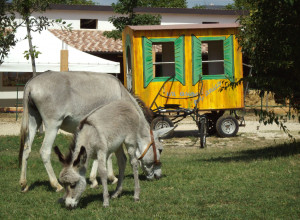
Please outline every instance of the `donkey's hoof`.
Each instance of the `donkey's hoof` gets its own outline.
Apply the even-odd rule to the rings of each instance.
[[[109,206],[109,203],[103,203],[103,207],[106,208],[110,207]]]
[[[112,185],[116,184],[118,182],[118,178],[114,178],[111,182]]]
[[[56,187],[56,192],[59,192],[63,190],[63,188],[59,183]]]
[[[23,193],[28,192],[29,188],[28,185],[24,185],[26,186],[22,186],[21,190]]]
[[[92,183],[90,186],[90,188],[94,188],[92,189],[98,188],[98,183],[96,182],[97,183]]]
[[[115,199],[118,198],[119,194],[120,193],[114,193],[111,197],[111,199]]]
[[[139,202],[141,200],[138,198],[134,198],[135,203],[136,202]]]

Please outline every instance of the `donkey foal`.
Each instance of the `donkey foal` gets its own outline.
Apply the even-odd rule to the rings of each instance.
[[[107,171],[106,162],[111,153],[116,153],[119,170],[119,180],[115,191],[111,198],[116,198],[121,194],[126,162],[126,157],[123,150],[122,143],[126,146],[130,159],[133,170],[135,186],[134,191],[134,200],[139,201],[140,187],[138,177],[138,171],[139,159],[142,168],[147,176],[161,177],[161,165],[159,161],[162,148],[158,138],[173,130],[173,128],[166,128],[151,132],[150,127],[143,114],[135,108],[132,104],[125,101],[115,101],[97,109],[92,112],[81,122],[70,149],[69,155],[65,158],[56,146],[55,151],[64,166],[60,174],[59,180],[64,185],[66,192],[63,198],[66,206],[72,208],[76,207],[81,195],[86,187],[86,182],[85,175],[89,159],[92,158],[98,160],[98,170],[101,180],[103,188],[103,207],[109,206],[109,195],[107,185]]]

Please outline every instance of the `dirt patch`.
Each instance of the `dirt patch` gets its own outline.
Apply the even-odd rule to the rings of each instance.
[[[280,143],[290,141],[290,139],[286,133],[275,124],[269,125],[264,125],[258,122],[258,118],[255,116],[250,114],[245,117],[246,123],[246,127],[240,127],[239,131],[237,136],[232,138],[222,138],[215,136],[211,136],[207,138],[207,147],[214,148],[214,147],[225,148],[233,147],[239,145],[249,144],[256,145],[262,145],[265,143],[275,142]],[[199,147],[200,143],[197,126],[191,117],[188,117],[182,121],[175,130],[173,138],[164,140],[165,146],[172,147]],[[20,135],[20,129],[21,119],[20,116],[16,122],[15,114],[9,114],[0,114],[0,135]],[[300,122],[289,120],[291,121],[286,122],[285,125],[295,139],[300,139]]]

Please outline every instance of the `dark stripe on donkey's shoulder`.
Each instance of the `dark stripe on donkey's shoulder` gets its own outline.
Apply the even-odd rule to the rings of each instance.
[[[75,151],[77,136],[78,136],[78,132],[79,132],[83,129],[84,125],[90,125],[91,127],[91,123],[88,121],[88,117],[87,117],[83,119],[80,123],[78,127],[78,128],[77,132],[73,135],[73,138],[69,148],[69,152],[67,156],[66,155],[65,163],[66,165],[70,165],[72,163],[73,155],[74,151]]]

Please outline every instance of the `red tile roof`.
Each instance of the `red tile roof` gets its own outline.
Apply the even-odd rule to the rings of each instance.
[[[69,45],[79,50],[89,52],[105,52],[109,53],[114,52],[122,52],[122,41],[120,40],[115,41],[114,39],[107,38],[103,35],[103,31],[95,30],[77,30],[69,31],[57,29],[49,29],[50,32],[63,41]]]
[[[120,40],[116,40],[116,41],[110,38],[106,38],[103,34],[103,31],[95,30],[77,30],[69,31],[57,29],[49,29],[50,32],[63,41],[69,45],[79,50],[87,52],[93,52],[112,53],[119,52],[117,53],[122,53],[122,41]],[[204,43],[203,45],[202,43],[202,53],[207,53],[208,51],[208,45]]]

